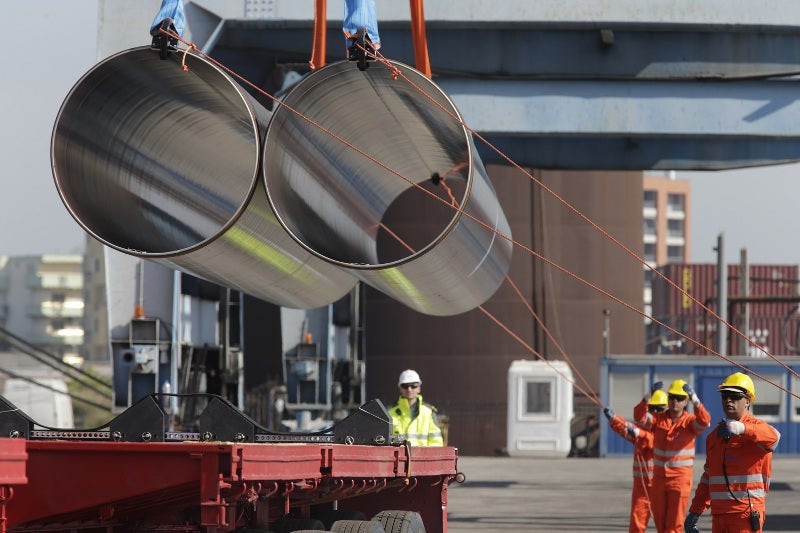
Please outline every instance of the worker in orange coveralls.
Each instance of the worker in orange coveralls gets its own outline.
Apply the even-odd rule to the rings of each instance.
[[[633,479],[629,528],[629,533],[645,533],[651,514],[649,494],[652,485],[653,469],[653,433],[628,422],[618,415],[614,414],[610,408],[605,408],[604,413],[609,420],[611,428],[622,437],[634,444]],[[666,411],[667,406],[667,394],[660,390],[656,390],[649,401],[649,412],[654,413]]]
[[[654,474],[650,497],[651,507],[656,528],[659,533],[681,533],[683,529],[683,521],[691,496],[693,465],[695,453],[695,438],[710,426],[710,415],[700,401],[694,390],[686,381],[680,379],[672,382],[667,392],[668,398],[668,410],[662,413],[647,413],[648,401],[647,397],[634,408],[634,420],[643,422],[653,432],[654,444]],[[687,413],[686,408],[690,400],[694,405],[694,414]]]
[[[749,405],[756,400],[753,382],[748,375],[738,372],[729,376],[719,385],[725,417],[706,438],[706,459],[703,476],[697,486],[694,498],[684,524],[685,533],[698,533],[696,525],[700,515],[710,507],[712,516],[712,533],[740,533],[761,531],[765,516],[765,501],[771,475],[772,452],[776,449],[781,434],[772,426],[750,414]]]

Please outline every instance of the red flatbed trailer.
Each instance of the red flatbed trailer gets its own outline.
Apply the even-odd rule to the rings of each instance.
[[[394,446],[300,443],[165,442],[112,442],[0,439],[0,528],[4,531],[183,531],[224,532],[236,529],[268,530],[286,517],[313,518],[316,511],[333,509],[359,511],[369,518],[380,511],[393,510],[418,512],[428,533],[447,532],[447,487],[457,476],[457,449],[450,447],[409,448]]]

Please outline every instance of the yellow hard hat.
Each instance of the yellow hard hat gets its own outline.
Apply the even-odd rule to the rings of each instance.
[[[683,390],[683,386],[687,383],[684,379],[679,379],[672,382],[666,394],[672,395],[687,396],[689,395]]]
[[[653,393],[648,403],[649,406],[667,406],[668,402],[667,392],[666,394],[663,390],[657,390],[653,392]]]
[[[718,387],[719,391],[729,390],[742,392],[746,392],[750,398],[751,402],[755,402],[756,400],[754,384],[750,376],[740,372],[729,375]]]

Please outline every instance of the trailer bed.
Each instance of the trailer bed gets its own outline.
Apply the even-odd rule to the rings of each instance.
[[[447,532],[447,487],[457,476],[457,449],[450,447],[410,448],[402,446],[377,446],[337,444],[197,442],[153,443],[0,439],[0,468],[2,529],[12,531],[96,530],[117,531],[228,531],[238,528],[268,530],[287,517],[312,518],[319,509],[358,510],[368,518],[385,509],[419,512],[428,533]]]

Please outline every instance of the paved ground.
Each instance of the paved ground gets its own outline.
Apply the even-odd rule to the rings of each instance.
[[[496,457],[460,457],[458,469],[466,475],[466,483],[451,485],[448,494],[448,533],[509,531],[528,532],[569,531],[574,532],[627,532],[631,482],[631,457],[545,459]],[[767,498],[767,516],[764,531],[800,532],[800,457],[779,456],[774,457],[772,489]],[[700,531],[711,531],[711,517],[703,514],[699,523]],[[698,457],[695,466],[695,482],[699,479],[705,457]],[[651,524],[648,532],[656,530]]]

